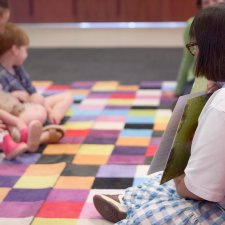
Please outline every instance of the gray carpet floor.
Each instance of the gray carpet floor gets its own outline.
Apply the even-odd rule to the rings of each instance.
[[[142,81],[151,80],[153,81],[164,80],[172,81],[176,79],[182,54],[182,48],[114,48],[94,49],[70,48],[68,49],[29,49],[29,56],[25,64],[26,69],[30,74],[33,80],[52,80],[56,83],[64,84],[68,84],[74,81],[101,80],[115,80],[119,81],[123,84],[138,84]]]

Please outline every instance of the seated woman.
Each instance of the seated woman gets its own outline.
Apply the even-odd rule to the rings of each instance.
[[[118,222],[117,225],[128,224],[136,225],[139,224],[152,224],[156,225],[169,224],[173,225],[177,224],[181,225],[186,224],[215,224],[213,225],[225,224],[225,156],[225,140],[224,136],[225,122],[225,84],[222,88],[213,93],[203,109],[199,118],[199,122],[193,139],[190,158],[186,167],[184,174],[162,185],[158,185],[161,177],[161,172],[150,176],[148,181],[139,186],[128,188],[123,195],[94,195],[94,201],[95,207],[104,218],[112,222]],[[225,3],[220,3],[204,9],[196,16],[191,26],[190,34],[191,42],[188,47],[191,53],[195,55],[197,63],[195,73],[197,77],[203,74],[209,80],[216,82],[225,82]]]

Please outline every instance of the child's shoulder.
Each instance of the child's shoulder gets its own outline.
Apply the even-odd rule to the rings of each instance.
[[[6,77],[7,77],[8,73],[8,72],[1,64],[0,67],[0,77],[3,77],[1,78]]]

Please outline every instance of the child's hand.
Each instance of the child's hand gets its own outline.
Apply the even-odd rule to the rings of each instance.
[[[0,120],[0,131],[2,131],[6,130],[6,126],[2,120]]]
[[[39,93],[35,93],[30,96],[30,100],[31,102],[40,104],[45,105],[45,101],[44,97],[40,94]]]
[[[57,126],[60,122],[55,116],[52,111],[49,111],[48,113],[48,117],[49,121],[53,124],[57,124]]]
[[[15,91],[11,92],[11,96],[12,95],[17,98],[20,102],[29,102],[29,94],[25,91],[21,91],[23,90],[19,91]]]

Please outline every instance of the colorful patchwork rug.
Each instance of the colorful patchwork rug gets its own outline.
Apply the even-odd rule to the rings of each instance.
[[[74,82],[71,86],[55,85],[50,82],[35,82],[39,92],[48,95],[70,90],[74,97],[74,103],[64,119],[63,124],[66,130],[66,134],[59,144],[40,146],[38,153],[28,153],[12,161],[5,160],[2,153],[0,160],[0,225],[97,225],[112,224],[103,220],[94,208],[92,198],[95,193],[122,193],[125,188],[139,184],[147,179],[147,172],[158,145],[163,132],[171,115],[171,109],[174,103],[174,99],[170,97],[175,87],[175,82],[143,82],[139,85],[130,86],[122,85],[115,81],[106,82]]]

